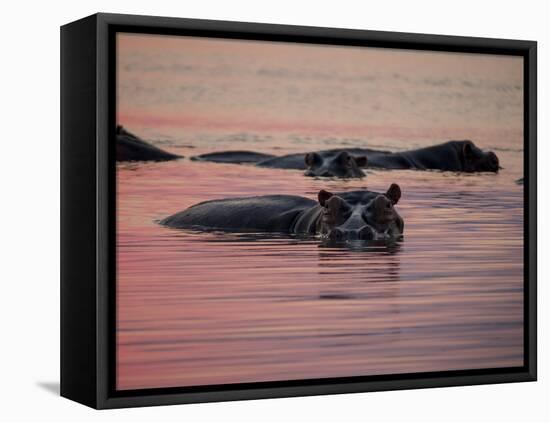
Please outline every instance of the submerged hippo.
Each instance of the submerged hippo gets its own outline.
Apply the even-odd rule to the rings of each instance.
[[[394,207],[401,197],[401,188],[396,184],[392,184],[385,194],[371,191],[356,191],[334,194],[324,190],[318,192],[318,201],[303,197],[290,195],[274,195],[213,200],[200,203],[164,219],[159,223],[168,227],[207,230],[221,230],[231,232],[270,232],[309,235],[320,235],[332,240],[358,239],[363,240],[385,239],[387,240],[399,238],[403,233],[404,223]]]
[[[371,151],[366,149],[351,155],[347,150],[339,149],[337,150],[328,150],[320,152],[300,153],[278,156],[248,151],[232,151],[209,153],[197,156],[191,157],[191,160],[198,161],[206,161],[219,163],[250,164],[260,167],[286,169],[305,169],[304,175],[312,177],[319,176],[328,177],[351,178],[361,178],[367,176],[361,169],[367,167],[367,158],[364,153]]]
[[[445,171],[466,172],[498,172],[500,168],[498,158],[494,152],[490,151],[485,152],[476,146],[472,141],[465,140],[463,141],[449,141],[445,143],[423,148],[401,152],[390,153],[384,152],[374,152],[369,155],[369,159],[370,167],[388,169],[414,169],[425,170],[432,169]]]
[[[367,166],[367,157],[364,155],[353,155],[344,150],[335,150],[320,153],[314,152],[305,154],[296,154],[279,157],[275,157],[258,162],[255,166],[264,167],[294,169],[305,169],[304,176],[315,177],[319,176],[326,177],[353,178],[359,178],[367,176],[361,169]]]
[[[119,125],[116,129],[116,161],[164,161],[177,159],[182,157],[165,151],[142,140]]]
[[[306,176],[364,177],[356,171],[349,172],[346,168],[354,160],[358,168],[401,169],[434,170],[461,172],[496,172],[500,169],[498,157],[491,151],[486,152],[480,149],[470,140],[463,141],[449,141],[445,143],[423,148],[399,152],[394,152],[370,149],[356,148],[324,150],[317,152],[292,154],[284,156],[272,156],[261,159],[255,163],[256,166],[289,169],[304,169]],[[219,162],[223,156],[225,163],[242,163],[230,160],[236,152],[219,152],[214,154]],[[246,163],[253,163],[254,155],[265,156],[261,153],[247,152],[237,152],[241,155],[247,155],[250,159]],[[210,155],[195,156],[194,160],[210,161]],[[335,160],[341,152],[346,154],[352,159],[340,160]]]
[[[219,163],[231,163],[235,164],[252,163],[258,163],[258,162],[276,157],[276,156],[268,154],[246,151],[241,151],[237,150],[235,151],[217,152],[204,154],[197,156],[190,157],[191,160],[196,161],[205,161]]]

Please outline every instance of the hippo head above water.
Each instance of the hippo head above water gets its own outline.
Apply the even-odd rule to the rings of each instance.
[[[479,148],[471,141],[467,140],[468,141],[461,141],[459,145],[461,146],[460,156],[463,162],[463,170],[466,172],[499,172],[500,167],[498,158],[494,152],[490,151],[485,152]]]
[[[304,159],[307,168],[304,174],[306,176],[317,177],[360,178],[366,176],[360,167],[366,167],[367,163],[367,156],[362,156],[354,157],[344,150],[334,155],[323,155],[314,152],[306,154]]]
[[[358,197],[333,194],[324,190],[319,191],[318,200],[322,208],[318,226],[318,233],[332,240],[338,240],[357,239],[361,240],[392,239],[398,238],[403,235],[404,221],[394,208],[401,196],[401,188],[396,184],[392,184],[385,194],[375,193],[366,190],[365,195]]]

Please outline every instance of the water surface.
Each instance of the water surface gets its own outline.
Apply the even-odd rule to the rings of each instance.
[[[130,389],[518,366],[523,365],[523,187],[513,182],[522,176],[522,85],[521,62],[498,56],[463,56],[426,53],[417,56],[376,49],[347,49],[289,48],[258,42],[250,51],[240,42],[228,42],[126,37],[119,41],[119,123],[163,148],[187,156],[229,148],[241,148],[277,154],[347,146],[377,147],[399,150],[467,137],[483,148],[495,150],[504,168],[500,174],[463,174],[437,172],[368,170],[368,178],[357,180],[311,179],[295,171],[189,161],[117,165],[117,389]],[[317,239],[166,229],[155,221],[201,201],[250,195],[293,194],[315,198],[320,188],[336,192],[361,189],[384,191],[395,181],[404,191],[397,208],[405,222],[404,240],[396,244],[329,246]]]

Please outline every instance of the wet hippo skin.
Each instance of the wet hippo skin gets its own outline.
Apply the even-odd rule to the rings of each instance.
[[[227,152],[217,152],[204,154],[199,156],[194,156],[189,159],[196,161],[206,161],[220,163],[233,163],[237,164],[246,163],[255,163],[272,158],[277,157],[269,154],[258,153],[249,151],[231,151]]]
[[[325,150],[311,153],[299,153],[276,157],[272,157],[256,162],[256,166],[263,167],[306,170],[305,176],[322,176],[355,177],[359,176],[356,171],[352,176],[340,176],[346,172],[341,165],[336,172],[326,170],[336,168],[326,161],[333,161],[339,154],[344,152],[355,159],[359,168],[402,169],[435,170],[463,172],[496,172],[500,169],[498,157],[491,151],[486,152],[478,148],[472,141],[465,140],[463,141],[452,141],[424,148],[399,152],[395,152],[357,148]],[[234,152],[215,152],[217,158],[226,157],[225,163],[238,163],[230,160]],[[201,155],[193,159],[209,161],[208,155]],[[251,158],[256,154],[261,153],[246,152]],[[308,160],[308,156],[315,157],[316,161]],[[311,165],[317,163],[316,167]]]
[[[404,223],[394,207],[401,197],[401,188],[396,184],[392,184],[385,194],[364,190],[334,194],[324,190],[319,191],[317,201],[305,197],[289,195],[273,195],[213,200],[200,203],[164,219],[159,223],[169,227],[208,230],[221,230],[231,232],[267,232],[312,235],[319,235],[333,240],[354,239],[368,240],[379,239],[398,239],[403,233]]]
[[[369,163],[369,167],[388,169],[413,169],[426,170],[430,169],[446,171],[465,172],[498,172],[499,168],[499,161],[495,153],[490,151],[486,152],[478,148],[472,141],[466,140],[462,141],[449,141],[445,143],[419,149],[393,153],[386,153],[372,152],[368,155]]]
[[[321,155],[317,153],[309,153],[305,155],[304,160],[306,167],[304,175],[313,177],[320,176],[348,178],[357,178],[367,176],[360,168],[367,167],[367,157],[364,155],[359,155],[353,156],[346,151],[342,151],[332,155]]]
[[[286,169],[295,169],[306,170],[304,174],[311,177],[316,176],[336,177],[345,178],[355,178],[367,176],[361,169],[367,166],[367,158],[364,153],[375,151],[367,149],[362,150],[354,149],[349,150],[335,149],[309,153],[300,153],[278,156],[248,151],[235,151],[217,152],[191,157],[191,160],[200,161],[208,161],[220,163],[247,164],[253,164],[259,167]]]
[[[164,161],[177,159],[182,157],[163,150],[144,141],[135,135],[127,131],[126,129],[119,125],[116,129],[116,161]]]
[[[334,151],[327,151],[320,153],[315,152],[311,153],[277,157],[259,162],[256,165],[260,167],[264,167],[294,169],[306,169],[303,175],[313,177],[319,176],[326,177],[353,178],[359,178],[367,175],[360,169],[367,166],[367,156],[358,154],[354,156],[347,151],[336,150]]]

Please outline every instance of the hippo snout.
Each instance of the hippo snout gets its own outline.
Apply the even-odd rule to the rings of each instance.
[[[332,240],[371,240],[375,239],[375,231],[370,226],[366,225],[361,228],[357,230],[348,230],[340,228],[335,228],[331,230],[328,234],[328,238]]]
[[[369,226],[365,226],[359,230],[358,235],[358,239],[363,240],[371,240],[375,239],[376,235],[374,229]]]
[[[500,168],[501,169],[498,158],[495,153],[489,151],[488,156],[488,164],[490,171],[494,172],[498,172]]]
[[[345,232],[342,230],[338,228],[333,228],[328,234],[328,238],[332,240],[341,240],[345,238]]]
[[[335,175],[331,174],[328,170],[317,171],[309,169],[304,172],[304,176],[313,177],[331,177]]]

